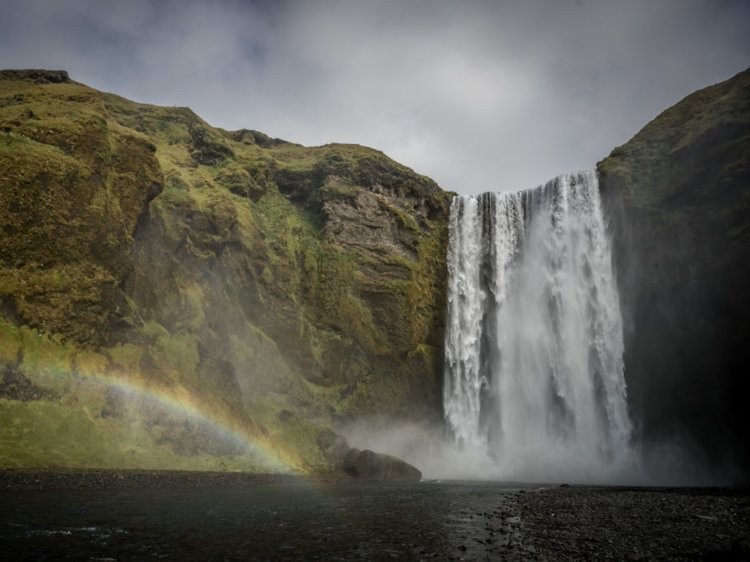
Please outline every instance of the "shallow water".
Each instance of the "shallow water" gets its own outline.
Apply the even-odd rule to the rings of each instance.
[[[417,483],[348,483],[340,484],[282,483],[220,486],[176,486],[152,489],[20,490],[0,491],[0,551],[9,559],[143,560],[154,559],[183,560],[309,559],[339,560],[483,558],[528,552],[522,541],[516,500],[519,487],[493,483],[425,482]]]

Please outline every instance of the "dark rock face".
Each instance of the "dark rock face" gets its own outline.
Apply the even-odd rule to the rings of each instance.
[[[349,452],[350,448],[345,438],[329,430],[322,430],[319,434],[316,440],[318,446],[326,457],[335,465],[341,465],[344,459]]]
[[[367,450],[362,451],[356,448],[351,448],[343,437],[329,430],[323,430],[318,434],[317,441],[318,446],[332,466],[336,467],[357,480],[418,481],[422,479],[422,473],[418,469],[399,458]]]
[[[8,70],[0,70],[0,79],[11,79],[30,80],[37,84],[50,83],[61,83],[70,81],[67,71],[61,70],[29,69],[10,69]]]
[[[419,481],[422,477],[421,471],[402,460],[392,456],[378,453],[368,450],[361,450],[354,448],[348,452],[343,461],[343,470],[348,474],[356,479],[367,480],[410,481]]]
[[[8,398],[22,402],[38,400],[51,397],[52,393],[46,389],[37,386],[21,373],[15,365],[7,365],[0,372],[0,397]]]
[[[317,438],[317,444],[331,464],[355,479],[362,480],[409,481],[419,481],[422,477],[421,471],[408,463],[396,457],[367,450],[362,450],[355,448],[350,448],[345,438],[329,430],[322,430]]]
[[[291,145],[292,143],[282,139],[270,137],[264,133],[255,130],[241,129],[236,131],[229,131],[225,134],[232,140],[246,144],[255,144],[264,148],[270,148],[281,145]]]
[[[616,266],[625,324],[625,363],[630,402],[645,442],[678,439],[712,470],[745,479],[750,465],[750,418],[746,415],[750,387],[745,349],[750,338],[750,88],[750,70],[727,81],[692,94],[645,126],[629,143],[617,148],[598,165],[603,199],[613,232]]]
[[[218,134],[212,132],[205,127],[197,126],[193,126],[190,131],[192,150],[191,155],[198,164],[212,166],[220,163],[227,158],[233,157],[234,155],[230,147],[224,142]]]

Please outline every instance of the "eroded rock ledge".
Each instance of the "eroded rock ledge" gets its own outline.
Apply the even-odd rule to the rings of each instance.
[[[318,445],[324,452],[332,464],[346,474],[358,480],[405,481],[419,481],[422,477],[422,472],[410,464],[396,457],[372,451],[349,447],[345,438],[330,431],[322,431],[318,437]]]

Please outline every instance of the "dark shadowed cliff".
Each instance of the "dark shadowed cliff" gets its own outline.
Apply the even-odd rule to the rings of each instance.
[[[729,80],[694,93],[653,120],[628,143],[616,149],[598,165],[601,187],[614,235],[615,260],[626,329],[626,371],[631,407],[647,444],[676,439],[711,471],[724,471],[729,478],[746,478],[750,462],[750,421],[747,404],[750,387],[747,348],[750,338],[750,95],[750,70]]]
[[[442,329],[449,196],[433,182],[373,150],[355,145],[299,146],[251,130],[225,131],[211,127],[186,108],[166,108],[135,103],[70,81],[62,71],[5,71],[0,74],[0,412],[0,465],[228,467],[255,468],[241,461],[246,446],[214,437],[228,428],[290,468],[325,471],[334,457],[324,427],[360,414],[386,412],[395,416],[439,415]]]

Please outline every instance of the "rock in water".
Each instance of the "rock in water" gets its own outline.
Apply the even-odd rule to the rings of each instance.
[[[343,470],[352,477],[363,480],[419,481],[422,477],[422,472],[408,463],[396,457],[367,450],[353,449],[349,450],[343,461]]]
[[[362,450],[355,448],[350,448],[345,438],[329,430],[322,430],[317,438],[318,446],[331,464],[356,479],[367,480],[419,481],[422,477],[422,472],[408,463],[396,457],[367,450]]]

